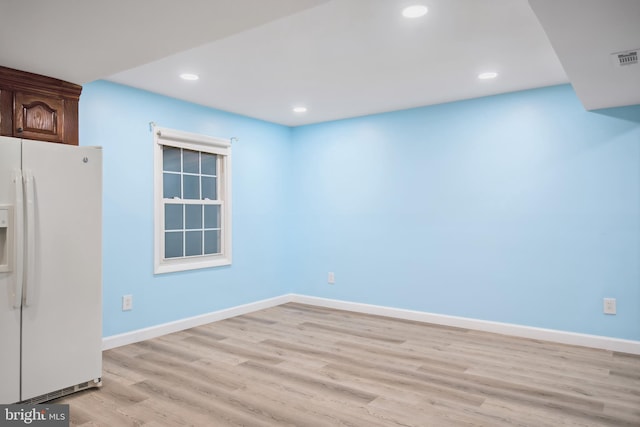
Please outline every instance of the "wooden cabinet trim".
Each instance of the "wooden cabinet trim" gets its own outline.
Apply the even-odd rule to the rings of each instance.
[[[9,90],[3,89],[0,86],[0,135],[12,135],[13,129],[13,92]]]
[[[76,84],[53,78],[0,66],[0,87],[14,91],[21,91],[52,96],[60,96],[78,101],[82,90],[82,86]]]

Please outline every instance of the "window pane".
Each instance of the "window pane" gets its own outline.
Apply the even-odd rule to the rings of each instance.
[[[186,233],[186,244],[185,246],[186,254],[184,255],[189,256],[202,255],[202,231],[190,231]]]
[[[216,160],[217,156],[213,154],[205,153],[201,153],[201,173],[208,175],[216,175]]]
[[[179,230],[183,229],[183,205],[179,204],[165,204],[165,230]]]
[[[180,186],[180,174],[163,173],[163,197],[168,198],[181,197]]]
[[[180,165],[180,149],[178,148],[164,146],[163,149],[163,170],[168,171],[181,172]]]
[[[165,232],[165,258],[183,257],[183,232]]]
[[[204,199],[217,200],[217,194],[216,184],[217,178],[208,177],[202,176],[202,198]]]
[[[204,205],[204,228],[220,228],[220,205]]]
[[[200,199],[200,177],[198,176],[183,175],[183,199]]]
[[[220,253],[220,230],[214,231],[204,231],[205,237],[205,254],[213,254]]]
[[[201,229],[203,224],[202,219],[202,205],[186,205],[186,229]]]
[[[188,173],[196,173],[196,174],[200,172],[199,167],[200,160],[199,159],[199,152],[185,149],[183,152],[183,172]]]

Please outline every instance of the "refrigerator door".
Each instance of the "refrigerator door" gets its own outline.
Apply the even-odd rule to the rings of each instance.
[[[0,271],[0,395],[0,404],[14,403],[20,401],[20,316],[19,297],[16,280],[15,225],[15,220],[14,216],[16,199],[15,191],[14,174],[19,173],[21,158],[21,145],[19,139],[0,137],[0,206],[11,208],[6,210],[7,220],[6,226],[0,227],[0,263],[8,266]]]
[[[22,400],[27,400],[101,377],[101,226],[102,150],[94,147],[82,147],[23,140],[22,162],[23,166],[25,203],[26,242],[33,244],[25,249],[25,285],[23,289],[22,327]]]

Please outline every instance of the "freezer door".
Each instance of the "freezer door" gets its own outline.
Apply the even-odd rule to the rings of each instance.
[[[23,292],[22,325],[22,401],[101,377],[101,224],[102,150],[94,147],[81,147],[24,140],[22,155],[24,180],[26,237],[25,262],[25,284]]]
[[[15,191],[14,174],[19,173],[21,157],[21,147],[19,139],[4,137],[0,137],[0,206],[11,206],[8,210],[7,227],[0,227],[0,264],[13,261],[12,265],[7,265],[0,273],[0,404],[14,403],[20,401],[20,314],[19,299],[16,303],[16,293],[17,289],[15,264],[16,260],[15,247],[15,241],[12,237],[15,231],[15,220],[14,215],[16,198]]]

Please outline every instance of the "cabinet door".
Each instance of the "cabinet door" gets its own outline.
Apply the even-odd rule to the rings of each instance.
[[[54,142],[63,142],[64,136],[64,99],[60,98],[50,97],[22,92],[15,92],[14,127],[14,135],[20,138],[42,140]]]

